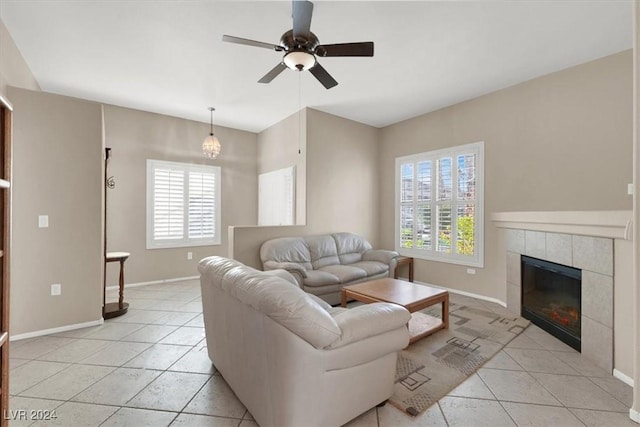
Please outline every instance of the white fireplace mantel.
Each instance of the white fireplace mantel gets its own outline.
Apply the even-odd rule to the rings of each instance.
[[[632,240],[632,210],[626,211],[540,211],[518,212],[496,212],[491,215],[492,220],[498,228],[516,229],[601,237],[616,239]]]

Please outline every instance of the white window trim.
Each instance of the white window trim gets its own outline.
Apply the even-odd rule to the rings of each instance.
[[[160,249],[204,246],[221,245],[221,202],[222,198],[221,191],[221,168],[217,166],[201,165],[177,162],[147,159],[146,196],[146,249]],[[185,180],[184,227],[184,237],[179,240],[158,241],[153,238],[154,232],[154,222],[153,224],[154,212],[153,192],[154,184],[154,170],[156,166],[161,166],[181,169],[186,172]],[[214,226],[214,237],[205,239],[189,239],[188,234],[188,172],[194,172],[213,173],[215,176],[215,191],[216,197],[215,202],[214,213],[216,220]]]
[[[395,201],[394,205],[395,231],[395,250],[402,255],[421,259],[482,268],[484,267],[484,149],[484,141],[405,156],[396,158],[395,171]],[[475,153],[477,161],[476,169],[480,171],[476,176],[476,194],[480,196],[475,201],[475,217],[474,222],[475,226],[474,237],[475,253],[473,257],[451,253],[442,253],[431,250],[426,250],[402,248],[400,244],[400,228],[401,224],[400,211],[400,168],[403,163],[431,159],[435,168],[435,159],[444,156],[450,156],[454,158],[458,155],[471,152]],[[435,180],[431,185],[435,188],[437,184]],[[434,236],[434,243],[438,236]],[[414,193],[417,188],[414,184]],[[454,196],[457,191],[454,187]],[[415,228],[417,222],[413,221]]]

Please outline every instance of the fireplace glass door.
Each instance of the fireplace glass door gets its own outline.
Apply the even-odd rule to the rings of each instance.
[[[523,255],[521,259],[522,265],[522,316],[577,350],[580,351],[581,327],[581,270],[574,268],[529,257]]]

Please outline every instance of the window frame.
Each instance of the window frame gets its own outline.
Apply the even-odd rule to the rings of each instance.
[[[146,168],[146,249],[161,249],[206,246],[221,245],[221,167],[215,166],[151,159],[147,159]],[[154,238],[154,205],[155,183],[155,170],[159,167],[167,167],[184,171],[183,190],[183,237],[179,239],[158,240]],[[215,193],[214,200],[214,236],[210,238],[189,238],[189,174],[193,173],[209,173],[214,175],[214,189]]]
[[[394,234],[395,250],[402,255],[427,260],[483,268],[484,263],[484,141],[477,142],[399,157],[395,158],[395,188],[394,219],[395,229]],[[452,253],[437,252],[433,246],[430,250],[411,248],[403,248],[401,244],[401,216],[402,204],[401,200],[402,186],[401,169],[402,165],[409,163],[413,164],[412,213],[412,236],[415,241],[417,222],[417,207],[427,204],[431,206],[432,238],[432,246],[437,244],[437,234],[432,231],[437,229],[437,207],[439,203],[436,196],[438,186],[437,177],[437,160],[446,157],[452,158],[451,235],[457,237],[457,225],[453,218],[457,218],[457,207],[466,204],[464,200],[457,200],[458,186],[457,167],[455,167],[457,156],[465,154],[476,154],[476,174],[474,206],[474,256],[469,256],[455,253],[456,241],[451,242]],[[431,202],[417,201],[417,191],[416,178],[418,171],[417,163],[431,161]]]

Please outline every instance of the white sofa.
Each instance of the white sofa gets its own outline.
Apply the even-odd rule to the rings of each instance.
[[[320,297],[332,305],[340,303],[340,292],[343,286],[384,277],[393,277],[397,262],[398,252],[386,250],[374,250],[369,242],[358,234],[339,233],[298,237],[287,237],[268,240],[261,245],[260,255],[264,270],[283,269],[292,273],[304,291]]]
[[[322,300],[301,290],[292,276],[284,270],[262,272],[223,257],[207,257],[200,262],[204,322],[209,356],[217,369],[260,426],[339,426],[391,397],[395,377],[397,352],[408,345],[409,337],[406,325],[410,318],[408,311],[399,305],[380,303],[359,306],[351,309],[333,308]]]

